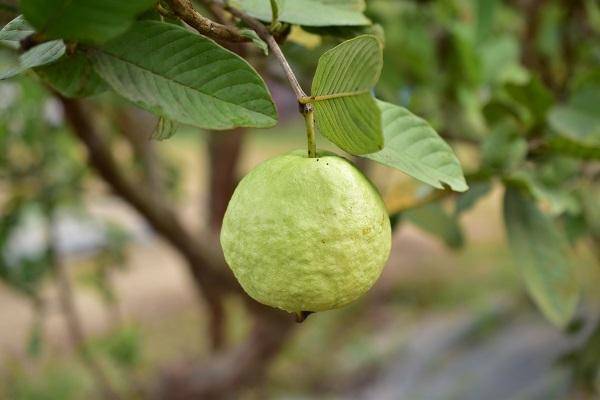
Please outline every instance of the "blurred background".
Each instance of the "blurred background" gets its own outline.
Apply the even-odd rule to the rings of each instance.
[[[167,140],[151,140],[162,121],[106,91],[83,101],[63,98],[43,82],[48,66],[0,84],[0,399],[166,398],[317,399],[597,399],[600,388],[600,267],[600,210],[598,150],[600,131],[600,6],[595,0],[455,0],[433,1],[368,0],[366,13],[375,25],[367,29],[385,40],[383,75],[376,89],[377,97],[402,105],[429,121],[452,146],[462,162],[471,190],[462,195],[433,190],[397,171],[360,159],[355,160],[381,191],[394,224],[392,255],[378,283],[365,297],[347,308],[312,315],[300,325],[283,312],[263,310],[237,288],[226,288],[220,277],[231,274],[221,261],[217,238],[221,218],[236,182],[260,161],[306,145],[303,121],[278,65],[254,48],[238,48],[264,76],[278,106],[280,124],[269,130],[240,129],[230,132],[206,132],[184,126],[159,128],[158,135],[176,133]],[[507,243],[502,209],[503,183],[515,170],[529,173],[520,182],[532,191],[542,210],[552,215],[569,242],[572,260],[582,292],[575,319],[562,329],[549,323],[529,298],[516,260]],[[283,49],[307,90],[319,56],[330,47],[363,31],[351,28],[292,28]],[[17,53],[9,46],[0,47],[0,64],[9,65]],[[16,16],[10,2],[1,8],[2,26]],[[324,137],[318,137],[318,147],[334,150]]]

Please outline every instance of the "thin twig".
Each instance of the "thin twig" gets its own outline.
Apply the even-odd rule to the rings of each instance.
[[[315,128],[314,109],[309,101],[306,103],[302,100],[308,98],[281,49],[277,41],[273,35],[262,23],[239,10],[225,5],[225,9],[238,18],[251,28],[266,42],[281,66],[296,97],[299,104],[299,111],[305,118],[307,133],[307,138],[308,156],[312,158],[316,157]]]
[[[257,20],[237,9],[232,7],[226,6],[225,9],[241,20],[251,28],[256,31],[260,38],[264,40],[267,44],[283,69],[292,89],[294,92],[298,101],[307,96],[301,87],[298,80],[295,75],[275,38],[264,25]]]
[[[172,11],[181,19],[200,33],[217,40],[239,43],[250,42],[249,38],[244,36],[235,28],[215,22],[203,16],[195,10],[191,1],[189,0],[169,0],[168,2]]]

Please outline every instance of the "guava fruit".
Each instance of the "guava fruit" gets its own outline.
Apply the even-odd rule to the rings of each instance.
[[[263,162],[242,179],[233,194],[224,217],[220,238],[226,261],[244,290],[258,302],[294,313],[323,311],[345,306],[363,295],[377,280],[389,255],[391,244],[391,230],[389,218],[380,195],[369,180],[347,160],[332,153],[318,153],[317,158],[308,158],[302,149]]]

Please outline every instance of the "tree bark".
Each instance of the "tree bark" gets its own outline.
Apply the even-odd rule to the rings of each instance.
[[[111,188],[114,192],[138,211],[155,230],[159,234],[165,238],[185,259],[196,284],[204,295],[210,307],[221,307],[220,300],[223,293],[242,293],[241,289],[225,264],[222,253],[212,234],[208,233],[202,236],[194,236],[183,226],[175,212],[165,202],[152,198],[144,187],[137,184],[126,176],[113,156],[110,149],[92,122],[91,116],[81,101],[59,97],[64,107],[65,114],[74,134],[86,148],[90,165]],[[254,384],[265,372],[270,362],[282,347],[294,325],[291,317],[285,313],[267,308],[244,296],[247,306],[254,318],[254,327],[252,333],[242,345],[215,359],[211,358],[208,366],[186,369],[186,374],[177,374],[178,379],[166,379],[166,384],[161,386],[168,392],[177,393],[205,393],[209,395],[237,390],[241,386]],[[201,378],[209,375],[210,379]]]
[[[219,246],[214,243],[213,235],[193,236],[182,224],[177,215],[163,199],[154,198],[143,185],[138,185],[123,174],[122,170],[111,153],[111,149],[106,143],[91,121],[89,113],[80,101],[59,97],[64,107],[65,114],[74,134],[86,147],[90,164],[116,194],[120,196],[138,211],[154,229],[179,251],[186,260],[189,270],[197,285],[202,291],[209,304],[217,297],[217,292],[238,291],[239,285],[228,271]]]
[[[209,215],[211,229],[215,232],[219,231],[228,204],[237,183],[237,173],[238,161],[242,147],[242,139],[245,132],[245,128],[239,128],[225,132],[211,132],[208,141],[208,146],[210,165],[211,171],[210,180]]]
[[[281,313],[265,312],[263,307],[258,306],[253,308],[254,323],[253,328],[246,341],[237,347],[210,360],[202,365],[182,365],[166,373],[162,385],[155,394],[155,398],[160,399],[182,400],[203,399],[220,399],[232,397],[243,387],[255,385],[263,380],[267,372],[270,363],[282,349],[289,337],[294,327],[291,319]]]

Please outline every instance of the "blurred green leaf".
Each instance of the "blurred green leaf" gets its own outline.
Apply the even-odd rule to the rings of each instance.
[[[485,181],[483,182],[477,182],[470,184],[469,190],[459,195],[456,201],[455,209],[454,213],[457,215],[461,214],[469,210],[475,206],[477,202],[485,196],[491,191],[492,187],[491,182]]]
[[[544,122],[546,118],[546,114],[553,104],[554,100],[550,91],[544,86],[539,78],[534,76],[529,79],[527,83],[523,84],[508,83],[505,88],[510,97],[525,109],[528,113],[529,125],[534,126]]]
[[[302,29],[308,32],[322,36],[330,36],[347,40],[362,35],[372,35],[377,37],[383,45],[385,42],[385,34],[382,26],[378,24],[372,24],[374,25],[362,26],[327,26],[323,27],[303,26]]]
[[[456,191],[466,191],[468,187],[465,181],[461,166],[452,149],[435,131],[426,121],[414,115],[404,108],[386,102],[378,101],[378,105],[382,112],[382,120],[385,139],[385,148],[376,153],[365,155],[365,157],[399,170],[434,187],[442,189],[444,184],[449,186]]]
[[[476,16],[476,36],[478,41],[483,41],[489,37],[492,31],[494,18],[496,11],[498,0],[479,0],[475,2]]]
[[[0,31],[0,40],[10,41],[14,42],[18,42],[21,40],[34,33],[33,29],[27,22],[21,14],[4,26]]]
[[[473,88],[481,82],[483,69],[482,63],[484,58],[478,56],[478,52],[476,48],[476,40],[473,26],[457,22],[451,24],[448,32],[450,37],[451,51],[448,61],[450,63],[453,79],[460,81],[462,86]]]
[[[381,124],[381,113],[371,92],[379,78],[383,61],[381,44],[375,36],[369,35],[365,35],[346,41],[323,54],[319,59],[312,85],[312,96],[326,96],[335,95],[344,96],[320,100],[313,103],[315,111],[316,123],[321,133],[339,147],[350,154],[362,154],[371,153],[382,149],[384,141]]]
[[[484,140],[481,148],[483,163],[485,167],[495,170],[509,170],[514,168],[524,161],[527,151],[527,143],[525,139],[517,134],[514,124],[507,123],[498,124],[491,133]]]
[[[95,43],[101,43],[126,31],[133,22],[136,16],[153,6],[156,0],[60,0],[21,0],[21,9],[27,21],[36,28],[38,32],[47,37]]]
[[[39,315],[34,321],[31,327],[27,344],[27,352],[29,356],[35,358],[39,357],[42,351],[43,345],[43,321]]]
[[[600,237],[600,183],[596,182],[594,183],[586,184],[581,186],[579,192],[581,198],[584,217],[587,225],[596,237]]]
[[[54,41],[46,42],[38,45],[28,50],[19,57],[19,65],[0,73],[0,80],[8,79],[21,73],[31,68],[42,66],[55,62],[65,54],[65,46],[61,40],[56,40]]]
[[[549,138],[547,143],[549,147],[553,152],[567,156],[583,160],[600,160],[600,145],[574,138],[560,135],[554,135]]]
[[[132,326],[128,326],[118,330],[102,341],[101,345],[110,357],[115,363],[123,368],[132,368],[138,365],[141,359],[142,341],[141,335],[138,329]]]
[[[512,173],[506,178],[512,185],[517,186],[528,191],[531,196],[538,201],[548,206],[549,210],[552,215],[559,215],[565,212],[572,214],[576,214],[580,211],[580,207],[574,192],[567,186],[564,183],[553,187],[549,187],[541,182],[534,171],[522,169]]]
[[[580,213],[575,215],[566,213],[560,216],[560,220],[564,229],[565,235],[569,241],[572,245],[576,244],[579,239],[585,236],[588,232],[588,227],[585,220],[584,216]]]
[[[35,72],[45,81],[64,96],[73,98],[91,96],[101,93],[107,90],[108,86],[98,75],[94,70],[91,63],[84,54],[79,52],[70,55],[66,55],[56,62],[52,64],[35,68]]]
[[[464,237],[460,226],[455,216],[445,211],[440,203],[432,203],[427,205],[404,212],[403,214],[406,219],[426,232],[428,232],[440,238],[451,248],[461,248],[464,244]]]
[[[481,72],[480,79],[484,82],[500,85],[506,83],[523,84],[528,80],[529,73],[520,63],[520,48],[518,40],[514,36],[506,35],[501,35],[497,36],[491,36],[485,41],[478,44],[476,48],[477,55],[470,55],[476,58],[481,67]]]
[[[557,326],[564,327],[574,315],[579,296],[579,288],[576,280],[574,263],[570,260],[567,241],[550,219],[538,210],[535,204],[530,198],[526,197],[516,188],[507,187],[504,200],[504,216],[509,243],[516,263],[521,271],[529,293],[547,318]]]
[[[364,0],[278,0],[279,4],[279,20],[285,22],[302,25],[319,26],[344,25],[367,25],[371,23],[364,15],[365,4]],[[245,11],[252,16],[268,22],[273,21],[270,2],[266,0],[232,0],[231,4],[236,7]]]
[[[229,129],[242,126],[251,127],[270,127],[277,123],[277,114],[269,92],[263,80],[248,63],[237,55],[223,48],[210,39],[194,34],[179,26],[152,21],[138,22],[124,35],[111,41],[91,55],[94,67],[99,74],[116,92],[140,106],[166,118],[207,129]]]
[[[548,122],[553,129],[557,132],[558,136],[553,138],[551,142],[552,149],[574,157],[596,159],[600,159],[600,114],[597,107],[600,103],[600,85],[589,85],[581,88],[571,96],[567,104],[556,106],[549,111],[548,118]]]

